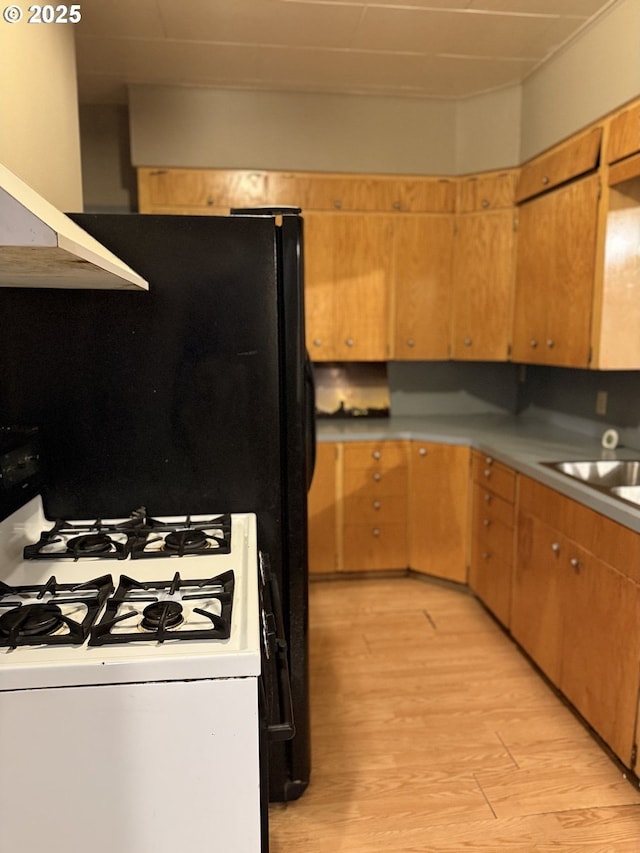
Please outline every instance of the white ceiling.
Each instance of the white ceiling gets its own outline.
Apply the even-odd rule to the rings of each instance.
[[[81,0],[82,22],[75,27],[80,103],[126,102],[128,83],[432,98],[461,98],[519,83],[619,0],[359,0]]]

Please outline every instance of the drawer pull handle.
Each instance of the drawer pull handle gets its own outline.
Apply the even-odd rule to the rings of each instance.
[[[581,562],[579,558],[575,557],[571,558],[570,563],[573,568],[578,569],[581,567]]]
[[[545,176],[542,177],[542,183],[543,185],[547,185],[549,182],[549,177],[545,175]]]
[[[373,480],[377,482],[378,482],[381,480],[382,476],[379,472],[375,472],[373,475]]]
[[[483,473],[486,478],[490,478],[492,472],[488,469],[485,469]]]
[[[557,555],[560,551],[560,544],[556,542],[553,542],[551,546],[552,551]]]

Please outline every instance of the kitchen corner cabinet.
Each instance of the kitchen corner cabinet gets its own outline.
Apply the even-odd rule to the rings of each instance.
[[[519,485],[516,562],[513,578],[511,617],[512,635],[623,762],[633,769],[635,758],[635,723],[638,704],[640,649],[640,590],[638,583],[640,560],[640,536],[529,478],[521,476]]]
[[[411,441],[410,445],[409,534],[410,549],[409,564],[416,571],[463,583],[467,580],[468,513],[470,448],[463,446],[427,442]]]
[[[515,265],[515,221],[514,194],[515,170],[465,178],[459,185],[453,259],[453,282],[452,357],[457,360],[507,361],[510,353]]]
[[[308,557],[309,571],[311,575],[329,574],[338,570],[339,558],[338,513],[340,479],[338,475],[341,461],[341,444],[320,442],[316,445],[316,462],[313,480],[308,496]]]
[[[562,366],[585,367],[590,365],[591,326],[596,264],[596,241],[600,179],[596,173],[526,201],[519,208],[512,359],[517,362]]]
[[[342,537],[343,541],[341,569],[348,572],[396,569],[406,569],[408,565],[407,517],[408,488],[407,441],[384,441],[380,442],[344,442],[343,449]]]
[[[403,215],[393,217],[393,291],[394,307],[393,358],[399,360],[447,360],[450,356],[452,294],[451,290],[454,220],[452,215],[425,214]]]
[[[305,302],[307,347],[313,361],[385,361],[389,356],[389,297],[392,268],[392,221],[390,216],[374,214],[340,213],[315,213],[305,213]]]
[[[516,475],[512,469],[477,451],[472,451],[471,472],[472,486],[471,509],[471,539],[469,573],[469,586],[507,629],[510,623],[511,591],[511,579],[513,566]]]

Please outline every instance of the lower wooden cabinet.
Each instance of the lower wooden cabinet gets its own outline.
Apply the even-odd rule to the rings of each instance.
[[[313,480],[308,496],[308,564],[310,574],[325,574],[337,571],[339,554],[338,537],[337,502],[339,498],[338,483],[338,465],[340,450],[340,445],[333,443],[318,443],[316,450],[316,462]]]
[[[472,451],[471,541],[469,571],[469,586],[506,628],[510,623],[511,582],[514,542],[514,507],[516,474],[508,467],[477,451]]]
[[[640,645],[640,588],[633,578],[640,536],[525,476],[520,481],[516,562],[513,580],[511,619],[511,633],[627,767],[633,768],[635,761],[635,722],[638,705]],[[619,547],[616,541],[630,543],[625,556],[617,566],[608,562]]]
[[[410,459],[409,539],[410,543],[409,565],[416,571],[460,582],[467,582],[467,570],[469,471],[470,449],[464,446],[412,441]]]
[[[348,572],[408,568],[407,510],[408,486],[407,442],[383,442],[359,442],[345,443],[343,453],[343,552],[342,569]]]

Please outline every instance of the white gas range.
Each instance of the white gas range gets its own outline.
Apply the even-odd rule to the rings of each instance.
[[[45,520],[39,496],[0,522],[0,844],[7,849],[91,850],[95,853],[164,853],[217,848],[249,853],[261,850],[261,786],[259,749],[262,634],[270,626],[262,611],[255,515],[249,514],[149,519],[142,510],[125,519],[53,522]]]

